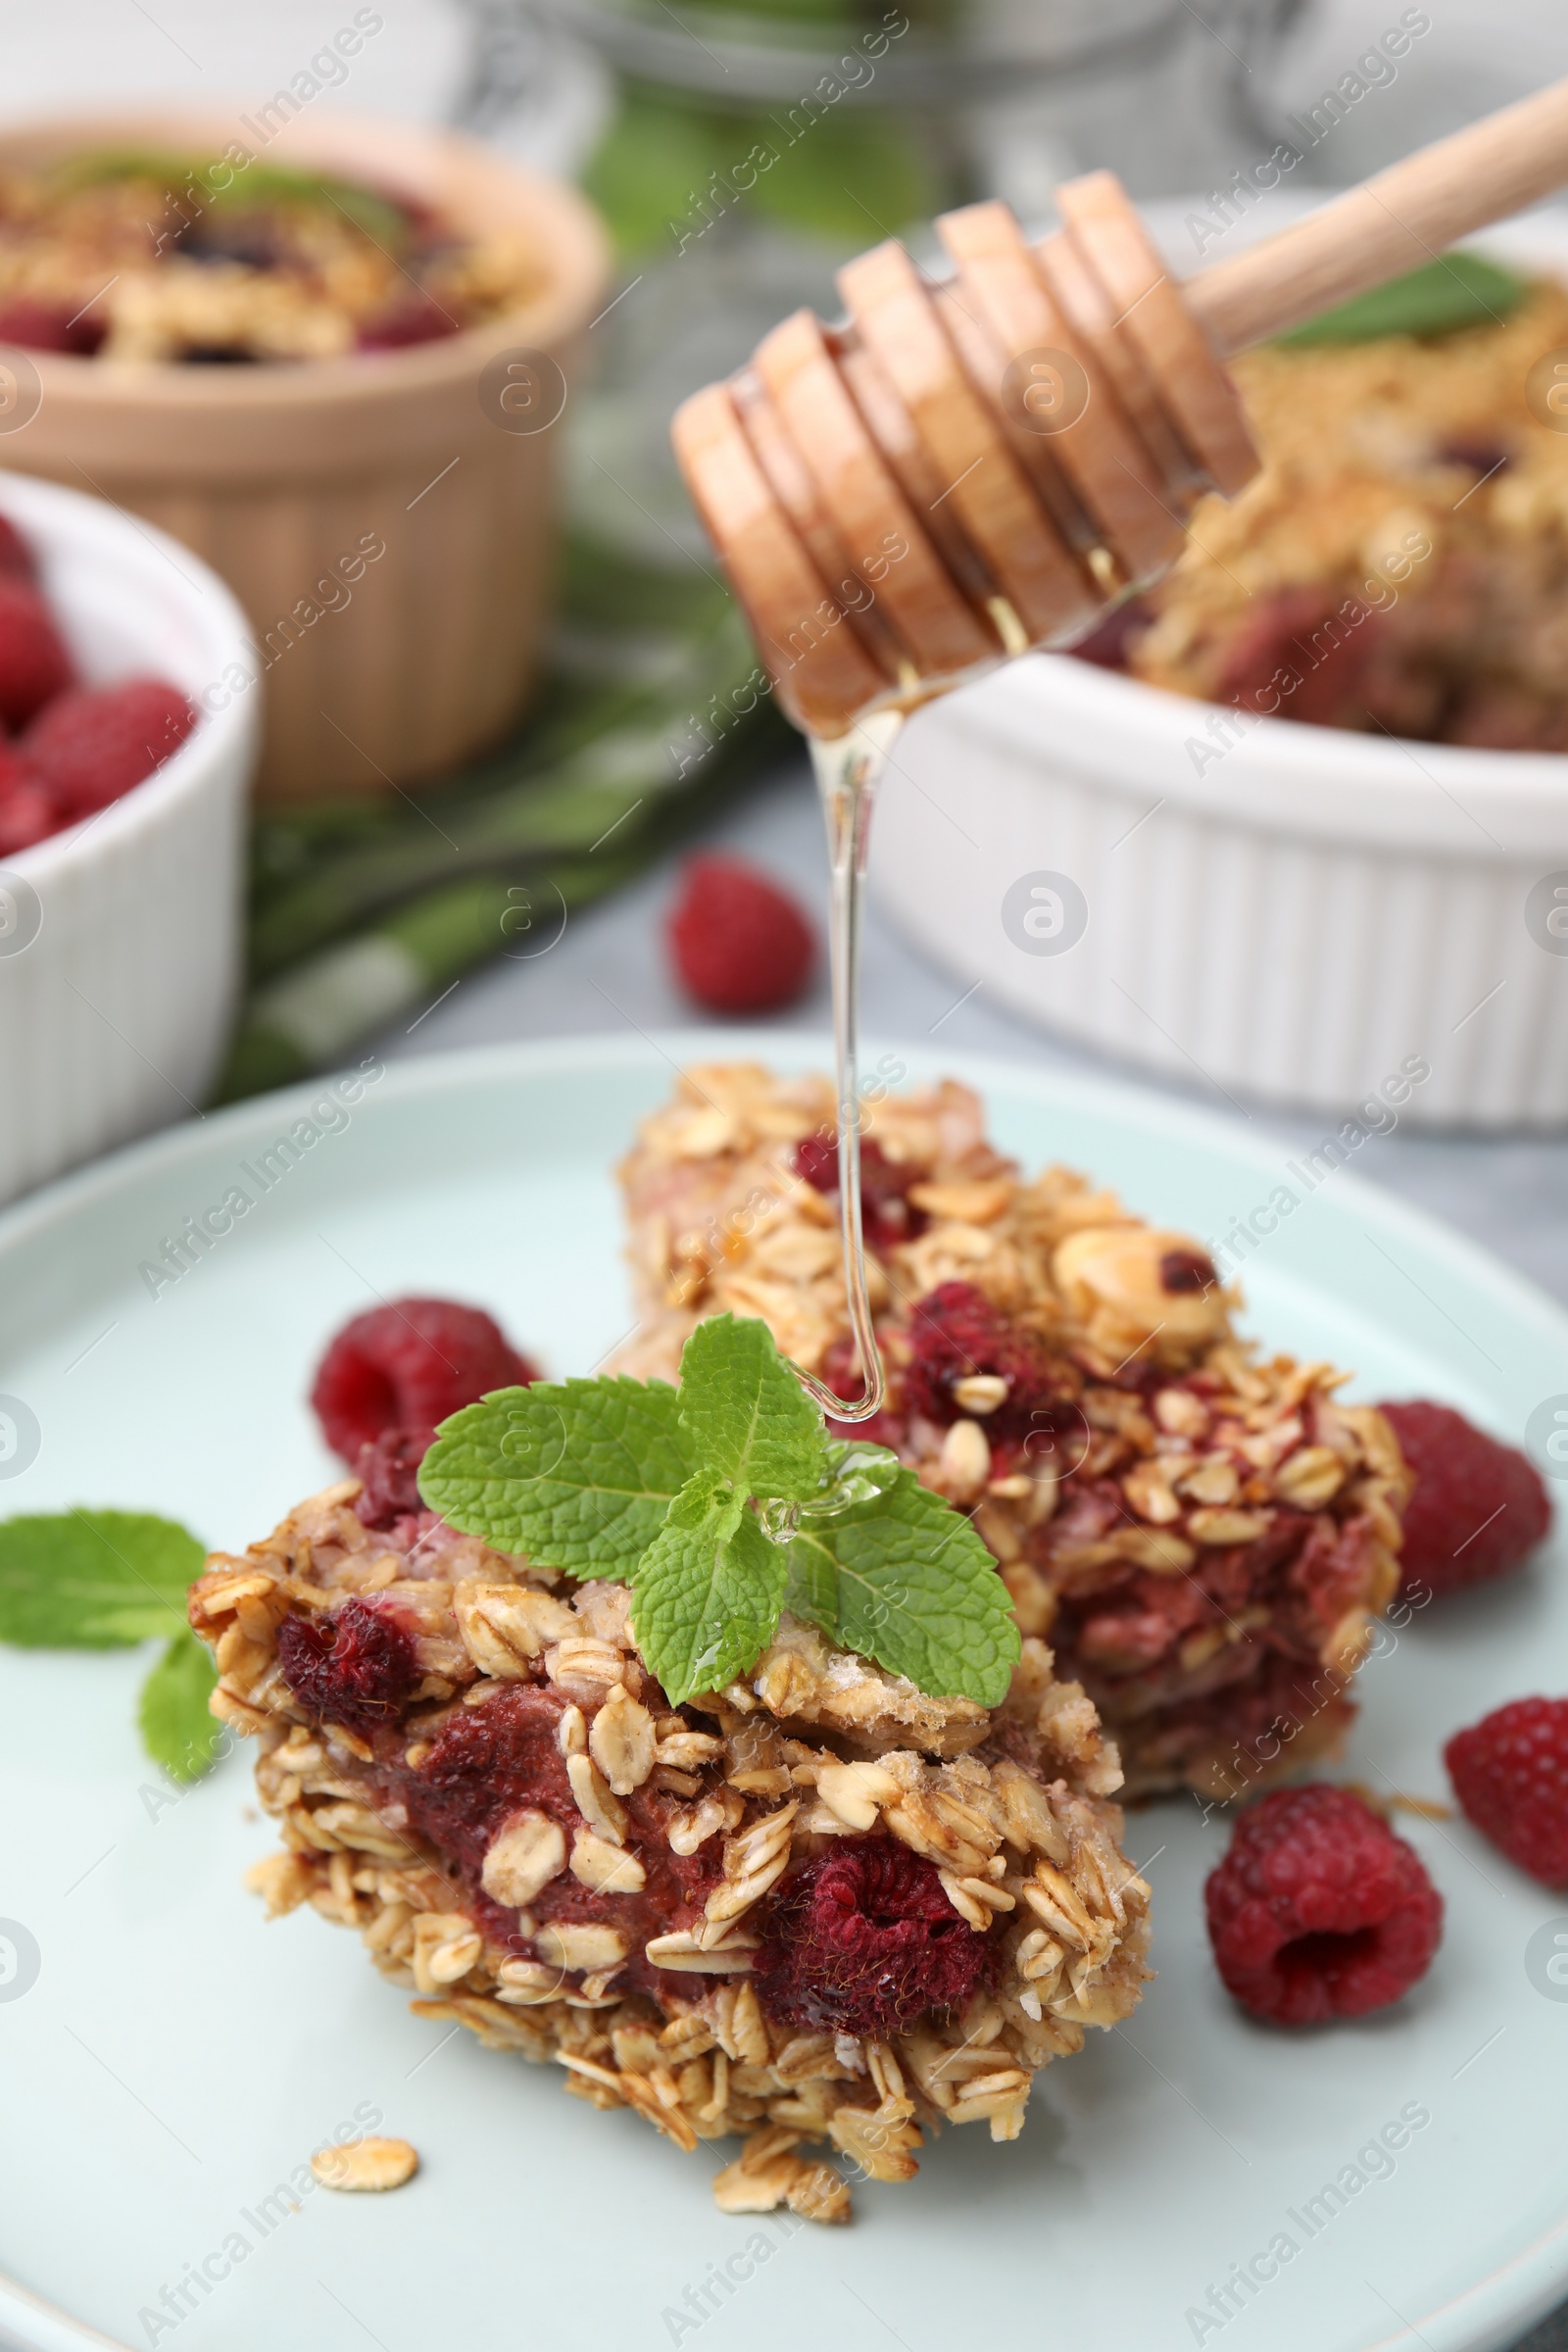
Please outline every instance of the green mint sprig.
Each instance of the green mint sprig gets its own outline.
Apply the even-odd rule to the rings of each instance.
[[[990,1707],[1004,1697],[1020,1646],[1005,1588],[968,1519],[930,1492],[885,1448],[834,1443],[763,1323],[725,1314],[698,1325],[685,1345],[679,1389],[616,1377],[500,1391],[444,1422],[418,1475],[422,1498],[457,1528],[571,1576],[625,1582],[632,1590],[632,1622],[645,1659],[674,1704],[745,1674],[773,1639],[784,1607],[933,1696],[965,1696]]]
[[[199,1777],[212,1762],[222,1730],[206,1706],[216,1679],[209,1654],[186,1625],[186,1589],[203,1568],[204,1548],[181,1525],[152,1514],[77,1509],[63,1514],[24,1516],[0,1524],[0,1641],[25,1648],[97,1649],[133,1645],[151,1638],[168,1637],[166,1647],[142,1687],[138,1719],[146,1751],[175,1779],[186,1783]]]

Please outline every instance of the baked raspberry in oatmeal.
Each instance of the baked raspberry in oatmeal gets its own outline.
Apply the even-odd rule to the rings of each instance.
[[[1338,1400],[1344,1377],[1328,1365],[1265,1355],[1235,1334],[1232,1298],[1191,1237],[1146,1226],[1113,1196],[1057,1167],[1031,1181],[987,1143],[977,1097],[952,1080],[868,1108],[864,1188],[871,1298],[889,1375],[888,1406],[858,1434],[895,1448],[928,1485],[970,1512],[1010,1592],[1022,1633],[1051,1641],[1060,1672],[1082,1686],[1118,1742],[1131,1794],[1189,1784],[1208,1794],[1232,1795],[1338,1751],[1352,1714],[1348,1685],[1396,1586],[1407,1469],[1381,1412]],[[766,1320],[782,1349],[850,1398],[862,1388],[847,1324],[837,1215],[832,1087],[824,1076],[782,1081],[755,1064],[704,1066],[647,1122],[623,1170],[640,1326],[617,1368],[670,1378],[691,1326],[723,1310]]]
[[[487,2045],[561,2064],[569,2089],[600,2107],[629,2105],[684,2149],[742,2133],[746,2145],[714,2183],[725,2211],[794,2210],[823,2222],[849,2217],[849,2182],[811,2147],[828,2147],[879,2181],[909,2179],[924,2132],[943,2123],[986,2122],[997,2140],[1017,2136],[1034,2074],[1131,2012],[1147,1977],[1149,1889],[1120,1850],[1119,1764],[1083,1690],[1057,1677],[1044,1642],[1029,1640],[1002,1705],[929,1696],[787,1616],[746,1678],[673,1708],[638,1655],[624,1585],[570,1582],[457,1532],[424,1507],[368,1527],[353,1478],[310,1499],[242,1556],[216,1555],[190,1593],[190,1620],[220,1668],[214,1712],[259,1741],[258,1789],[284,1841],[251,1876],[275,1913],[303,1904],[361,1933],[380,1970],[415,1993],[419,2014],[468,2026]]]

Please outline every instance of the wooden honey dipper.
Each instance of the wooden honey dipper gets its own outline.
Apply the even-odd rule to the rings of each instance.
[[[1005,205],[986,201],[946,215],[935,224],[955,270],[941,285],[926,281],[898,241],[883,243],[839,272],[848,320],[830,328],[803,310],[772,330],[738,375],[690,398],[675,416],[672,439],[689,488],[748,615],[785,710],[808,736],[835,740],[877,710],[905,709],[1028,648],[1070,644],[1123,592],[1156,578],[1179,554],[1191,510],[1207,490],[1235,494],[1259,463],[1224,359],[1432,259],[1456,239],[1568,183],[1568,80],[1419,152],[1267,241],[1180,282],[1170,276],[1118,180],[1096,172],[1057,190],[1062,230],[1032,246]]]
[[[1179,283],[1169,275],[1118,180],[1096,172],[1057,190],[1061,231],[1032,246],[1005,205],[977,203],[936,222],[954,275],[932,284],[891,239],[839,272],[848,320],[830,328],[803,310],[766,335],[747,368],[686,401],[671,427],[677,458],[789,714],[809,738],[829,829],[841,1235],[850,1316],[865,1394],[847,1402],[802,1366],[802,1383],[835,1420],[865,1421],[881,1407],[885,1380],[871,1313],[861,1233],[857,1053],[858,941],[872,790],[904,716],[920,702],[1032,647],[1062,647],[1084,633],[1113,599],[1157,577],[1175,560],[1199,498],[1243,489],[1259,462],[1224,359],[1405,272],[1467,234],[1568,183],[1568,80],[1420,152],[1268,241]]]

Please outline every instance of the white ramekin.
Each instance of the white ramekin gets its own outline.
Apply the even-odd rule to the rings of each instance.
[[[1063,657],[1028,657],[919,712],[898,747],[873,835],[872,884],[900,924],[955,973],[1057,1033],[1172,1077],[1269,1102],[1345,1113],[1392,1080],[1410,1123],[1551,1127],[1568,1121],[1568,757],[1463,750],[1261,718],[1218,759],[1200,757],[1212,708]],[[1479,240],[1501,259],[1568,273],[1568,232],[1537,219]],[[1431,1066],[1410,1088],[1399,1073],[1412,1062]]]
[[[216,1073],[233,1013],[240,962],[245,795],[256,758],[260,699],[254,694],[203,696],[246,654],[250,633],[237,604],[214,572],[168,535],[96,498],[14,474],[0,474],[0,507],[39,556],[44,586],[86,683],[155,672],[184,689],[201,714],[192,734],[153,776],[93,818],[0,863],[0,1202],[90,1156],[198,1107]]]

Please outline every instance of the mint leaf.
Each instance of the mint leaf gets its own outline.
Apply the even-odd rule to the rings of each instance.
[[[1530,289],[1522,279],[1477,253],[1457,251],[1439,257],[1413,270],[1321,315],[1276,340],[1285,347],[1354,343],[1395,335],[1429,338],[1495,322],[1517,309]]]
[[[99,1648],[129,1645],[153,1636],[175,1636],[184,1628],[186,1588],[202,1569],[205,1552],[196,1539],[177,1523],[150,1514],[79,1509],[58,1515],[18,1517],[0,1525],[0,1640],[25,1647]]]
[[[456,1527],[504,1549],[581,1577],[625,1578],[653,1540],[694,1468],[691,1446],[679,1424],[677,1394],[666,1383],[602,1378],[510,1389],[459,1411],[445,1422],[418,1474],[423,1500]]]
[[[187,1783],[201,1777],[213,1761],[223,1728],[209,1712],[208,1699],[216,1682],[215,1668],[207,1649],[188,1629],[172,1640],[142,1686],[138,1714],[145,1749],[174,1780]]]
[[[912,1472],[903,1467],[883,1491],[804,1510],[788,1555],[787,1606],[842,1646],[871,1657],[932,1696],[961,1695],[993,1707],[1004,1696],[1021,1646],[1008,1596],[992,1556],[966,1518],[921,1485]]]
[[[785,1550],[764,1536],[743,1494],[706,1470],[697,1473],[678,1497],[633,1576],[632,1625],[641,1654],[674,1705],[695,1691],[719,1689],[753,1665],[774,1633],[782,1603],[788,1566]]]
[[[687,1341],[681,1357],[680,1417],[698,1461],[751,1495],[804,1501],[818,1491],[825,1445],[821,1415],[784,1360],[766,1324],[725,1314],[698,1324]]]

